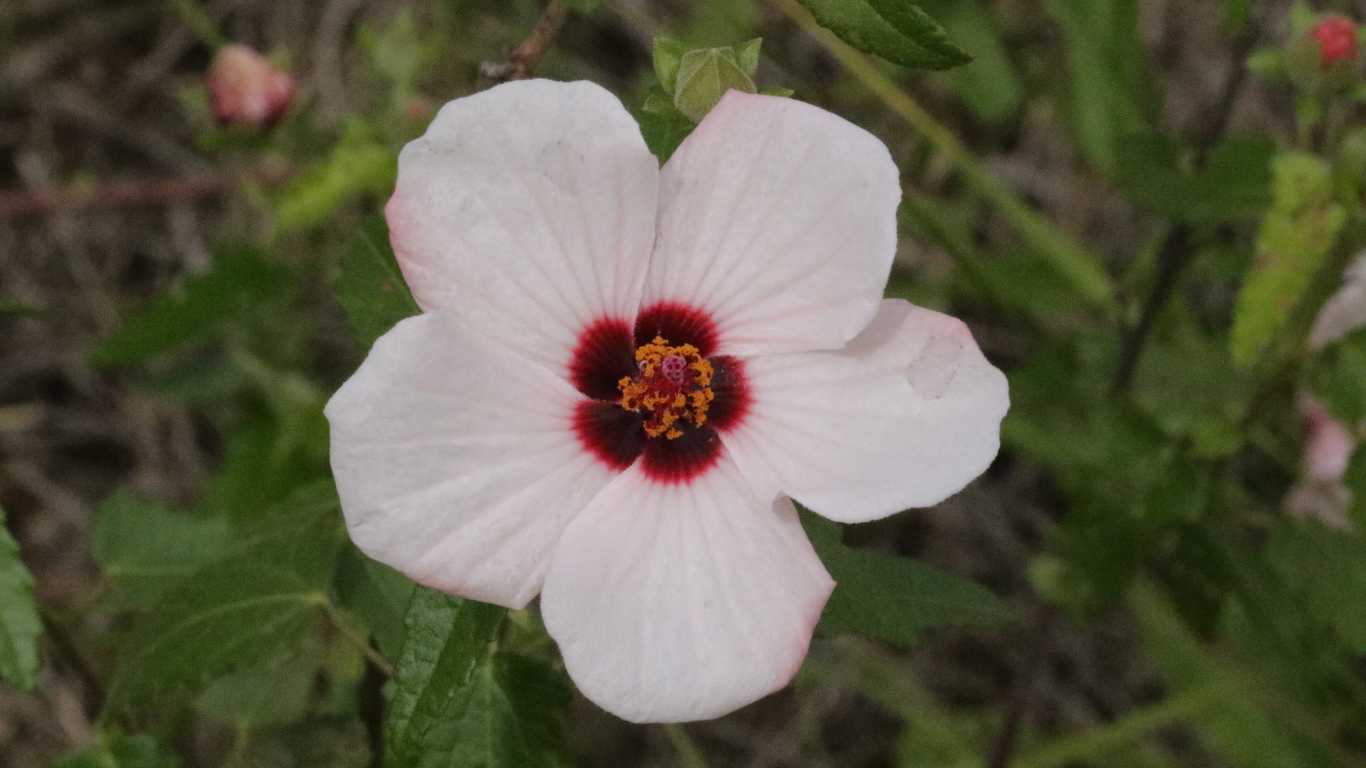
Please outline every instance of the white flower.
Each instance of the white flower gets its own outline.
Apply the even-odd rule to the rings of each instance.
[[[437,589],[518,609],[540,594],[544,620],[581,692],[606,710],[637,723],[718,717],[786,685],[799,666],[833,582],[804,535],[792,499],[831,519],[855,523],[938,502],[960,489],[993,461],[1008,400],[1006,379],[986,361],[961,321],[899,301],[880,301],[895,250],[899,176],[886,148],[875,137],[834,115],[794,100],[729,92],[661,170],[616,97],[594,84],[524,80],[451,102],[400,156],[397,188],[386,210],[396,257],[424,314],[403,321],[377,342],[364,364],[328,404],[332,464],[351,537],[364,552]]]

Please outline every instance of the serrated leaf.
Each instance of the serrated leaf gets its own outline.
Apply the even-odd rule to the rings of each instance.
[[[150,607],[164,593],[204,565],[222,557],[230,539],[231,528],[226,518],[180,512],[136,498],[120,490],[107,499],[98,510],[92,545],[93,556],[100,565],[108,587],[104,600],[106,607],[116,610]]]
[[[19,547],[6,528],[4,511],[0,508],[0,678],[21,689],[30,690],[35,683],[39,664],[37,640],[42,632],[42,626],[33,595],[33,580],[19,556]]]
[[[92,363],[102,366],[129,364],[181,345],[210,338],[222,329],[230,319],[241,316],[288,289],[290,273],[283,267],[266,261],[258,251],[248,248],[230,248],[219,254],[211,271],[191,278],[179,289],[158,296],[142,311],[126,320],[119,330],[100,345],[92,355]]]
[[[55,763],[54,768],[180,768],[182,761],[154,736],[148,734],[126,735],[119,732],[105,732],[100,734],[92,745],[60,759]]]
[[[973,59],[949,39],[947,32],[917,5],[906,0],[799,0],[812,14],[818,22],[853,47],[900,65],[913,68],[946,69],[965,64]]]
[[[328,599],[326,592],[342,542],[339,508],[330,488],[305,488],[265,516],[252,520],[251,533],[237,536],[236,546],[224,552],[224,559],[201,568],[168,593],[135,626],[123,646],[106,705],[109,713],[142,715],[154,708],[169,710],[205,689],[211,682],[275,654],[298,646]]]
[[[696,126],[689,118],[678,111],[669,95],[658,88],[652,88],[638,114],[642,135],[650,151],[658,157],[661,163],[666,162],[675,150]]]
[[[342,258],[341,267],[334,282],[334,289],[358,341],[368,349],[376,339],[404,318],[420,313],[420,309],[412,297],[394,258],[389,242],[387,226],[382,216],[373,216],[365,221]]]
[[[1335,202],[1331,168],[1321,159],[1305,153],[1286,153],[1273,161],[1273,203],[1262,223],[1258,236],[1256,260],[1238,296],[1231,339],[1231,349],[1235,365],[1246,366],[1255,361],[1281,331],[1328,259],[1346,220],[1346,211]]]
[[[653,42],[652,55],[652,64],[660,87],[666,94],[672,94],[675,88],[680,61],[687,51],[687,47],[683,42],[665,37],[656,37]]]
[[[973,53],[973,61],[961,67],[955,68],[942,75],[973,112],[986,122],[1000,124],[1010,120],[1018,111],[1023,101],[1023,85],[1004,43],[996,18],[983,3],[952,0],[931,0],[922,4],[926,11],[941,22],[952,38]]]
[[[562,678],[541,661],[493,650],[493,641],[505,616],[504,609],[470,601],[461,601],[424,588],[416,591],[406,619],[408,638],[396,669],[395,692],[386,729],[394,764],[403,768],[531,768],[560,764],[560,718],[570,696]]]
[[[808,512],[803,512],[803,524],[817,553],[837,584],[825,608],[820,625],[827,632],[851,631],[867,635],[904,647],[912,646],[926,630],[947,626],[993,626],[1010,620],[1013,614],[995,595],[981,586],[911,559],[850,548],[841,543],[839,526]]]
[[[694,122],[700,122],[728,91],[732,89],[754,94],[758,88],[741,67],[733,50],[729,48],[713,48],[689,51],[680,59],[673,102],[679,111]]]

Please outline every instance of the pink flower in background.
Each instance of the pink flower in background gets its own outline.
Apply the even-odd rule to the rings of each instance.
[[[238,44],[228,44],[219,49],[210,67],[207,77],[213,111],[218,120],[226,124],[241,124],[255,126],[268,126],[279,120],[288,109],[295,91],[295,82],[292,76],[275,68],[267,59],[251,48]]]
[[[534,80],[510,83],[448,104],[400,157],[397,187],[386,211],[396,257],[424,314],[403,321],[377,342],[362,366],[328,403],[332,464],[351,537],[364,552],[437,589],[518,609],[540,594],[544,620],[580,690],[604,709],[637,723],[717,717],[785,686],[799,667],[833,582],[804,535],[792,500],[836,521],[859,522],[942,501],[981,473],[995,457],[1008,400],[1006,380],[984,357],[961,321],[882,296],[896,246],[900,182],[889,152],[874,136],[832,114],[794,100],[729,92],[661,170],[630,115],[612,95],[595,85]]]
[[[1351,527],[1349,512],[1353,497],[1351,490],[1342,482],[1357,444],[1357,439],[1348,427],[1333,417],[1322,403],[1310,395],[1302,394],[1299,399],[1299,410],[1304,419],[1306,433],[1304,445],[1304,476],[1288,495],[1285,502],[1287,510],[1297,518],[1316,520],[1330,527],[1346,530]]]
[[[1307,344],[1311,350],[1319,350],[1366,326],[1366,254],[1360,254],[1346,271],[1343,284],[1323,306],[1316,317]]]

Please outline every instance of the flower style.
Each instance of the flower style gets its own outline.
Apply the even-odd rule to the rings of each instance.
[[[834,115],[794,100],[729,92],[661,170],[630,115],[610,93],[590,83],[512,82],[448,104],[400,157],[397,188],[386,209],[395,254],[423,314],[397,324],[328,404],[332,464],[350,534],[360,549],[434,589],[519,609],[540,593],[544,621],[580,691],[604,709],[638,723],[716,718],[786,685],[800,665],[833,582],[804,535],[792,499],[837,522],[860,522],[941,501],[982,472],[994,458],[1008,398],[1005,377],[986,361],[961,321],[899,301],[880,301],[895,250],[899,176],[887,150],[874,136]]]

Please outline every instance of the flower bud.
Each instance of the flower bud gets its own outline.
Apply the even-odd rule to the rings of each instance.
[[[1348,428],[1332,416],[1320,402],[1309,396],[1303,396],[1299,404],[1306,424],[1306,437],[1304,463],[1306,475],[1314,481],[1332,483],[1340,481],[1344,475],[1356,446],[1355,437]]]
[[[1337,15],[1329,15],[1321,18],[1310,31],[1310,35],[1316,43],[1320,67],[1325,70],[1340,66],[1350,66],[1356,62],[1359,54],[1358,49],[1357,29],[1354,23],[1346,17]]]
[[[279,120],[288,109],[295,91],[295,82],[292,76],[275,68],[265,57],[249,47],[238,44],[229,44],[220,49],[209,69],[207,79],[214,114],[221,123],[254,126],[268,126]]]

